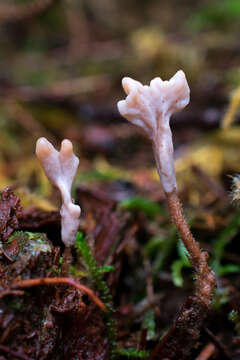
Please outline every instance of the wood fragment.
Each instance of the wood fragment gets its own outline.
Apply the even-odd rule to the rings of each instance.
[[[165,359],[172,360],[183,360],[188,359],[194,346],[196,346],[197,341],[200,335],[200,331],[205,317],[207,313],[207,308],[204,304],[200,303],[197,297],[189,297],[185,303],[183,304],[182,308],[173,325],[165,336],[161,340],[155,348],[151,353],[147,360],[161,360]]]
[[[216,349],[215,345],[211,342],[209,343],[205,346],[201,352],[197,357],[196,360],[207,360],[215,353]]]

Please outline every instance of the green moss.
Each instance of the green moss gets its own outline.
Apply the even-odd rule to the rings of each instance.
[[[93,256],[89,247],[82,233],[78,232],[75,244],[76,249],[78,253],[82,256],[83,260],[87,266],[91,278],[100,295],[100,297],[105,304],[107,309],[105,313],[105,320],[106,332],[109,342],[109,346],[110,356],[112,360],[116,359],[117,355],[116,350],[116,325],[115,320],[113,315],[115,311],[113,305],[112,296],[108,287],[103,277],[103,273],[107,271],[103,271],[104,267],[100,267]]]
[[[7,304],[8,308],[9,308],[15,311],[24,312],[24,299],[22,298],[18,298],[14,297],[14,298],[9,299]]]
[[[240,336],[240,315],[238,311],[234,310],[233,310],[229,313],[228,318],[229,320],[234,323],[235,327],[235,329],[237,336]]]
[[[133,358],[144,359],[149,355],[148,351],[145,351],[132,348],[128,348],[130,349],[118,349],[117,351],[119,355],[128,357],[129,358]]]
[[[134,196],[123,200],[120,204],[121,207],[128,210],[133,211],[141,211],[145,213],[147,217],[151,219],[155,217],[160,214],[164,214],[164,210],[159,204],[148,199],[142,196]]]
[[[213,295],[212,306],[213,308],[217,310],[221,309],[221,307],[229,302],[229,295],[230,289],[226,287],[225,288],[221,287],[217,287],[219,288],[216,288]]]
[[[34,256],[38,253],[50,253],[51,251],[51,247],[47,238],[45,234],[41,233],[35,233],[20,231],[15,231],[8,240],[7,244],[11,244],[12,241],[17,239],[18,245],[18,252],[19,253],[15,254],[15,259],[20,255],[26,254],[29,256]]]
[[[156,335],[155,330],[155,318],[154,309],[150,309],[145,313],[143,322],[142,327],[143,328],[147,330],[147,334],[146,336],[147,340],[152,340],[154,339]]]
[[[82,256],[83,260],[87,267],[92,281],[97,289],[100,295],[101,300],[105,303],[107,310],[104,314],[105,318],[106,334],[108,338],[109,344],[110,359],[112,360],[117,359],[119,355],[134,358],[138,358],[142,359],[147,358],[148,352],[135,349],[132,348],[128,349],[117,349],[117,342],[116,340],[117,336],[116,327],[117,329],[116,322],[114,316],[115,309],[114,309],[112,296],[107,284],[103,278],[103,274],[107,272],[111,271],[115,268],[112,266],[99,266],[96,261],[92,254],[87,242],[82,233],[78,232],[77,235],[75,245],[77,252]]]

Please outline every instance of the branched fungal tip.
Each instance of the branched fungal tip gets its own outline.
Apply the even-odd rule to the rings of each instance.
[[[174,168],[172,136],[169,121],[171,115],[181,110],[189,103],[190,91],[184,72],[180,70],[168,81],[164,81],[157,77],[151,81],[149,86],[145,85],[128,77],[123,78],[122,83],[124,89],[127,95],[126,99],[118,102],[118,108],[121,115],[134,124],[140,126],[146,134],[153,142],[153,147],[157,165],[157,169],[165,192],[168,193],[176,189],[176,180]]]
[[[45,174],[51,183],[59,189],[62,197],[62,204],[60,212],[61,216],[61,230],[62,240],[66,246],[71,246],[75,241],[76,235],[79,225],[79,219],[81,211],[80,207],[72,202],[71,193],[72,184],[79,164],[79,160],[73,152],[72,142],[66,139],[62,141],[59,153],[48,140],[44,138],[39,138],[36,144],[36,154],[44,170]]]

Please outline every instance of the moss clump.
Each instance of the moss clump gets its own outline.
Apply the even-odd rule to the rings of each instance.
[[[108,287],[106,283],[103,278],[104,268],[98,265],[95,259],[92,254],[90,249],[82,233],[78,232],[75,245],[78,253],[82,256],[84,263],[87,265],[90,276],[94,284],[99,292],[101,298],[105,304],[107,309],[105,316],[105,320],[106,332],[109,342],[109,346],[110,356],[112,360],[116,359],[117,356],[116,351],[116,325],[115,320],[113,316],[114,311],[113,305],[112,296]]]
[[[43,233],[34,233],[21,231],[17,231],[13,233],[13,234],[9,239],[7,243],[9,245],[6,247],[11,248],[10,244],[13,244],[14,241],[16,246],[15,245],[16,253],[13,255],[16,257],[20,256],[26,253],[31,256],[35,256],[37,252],[38,253],[51,253],[52,250],[49,242],[45,234]]]
[[[26,277],[39,276],[43,276],[47,268],[51,267],[52,261],[52,246],[48,239],[46,235],[42,233],[35,233],[20,231],[16,231],[9,238],[7,243],[5,244],[4,249],[5,253],[13,260],[12,264],[8,264],[8,276],[16,278],[15,277],[21,274],[22,278]]]

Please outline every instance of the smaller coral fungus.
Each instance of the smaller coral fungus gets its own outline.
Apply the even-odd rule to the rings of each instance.
[[[81,212],[80,207],[72,203],[71,193],[72,183],[78,167],[79,160],[73,152],[73,147],[71,141],[65,139],[62,141],[59,153],[48,140],[44,138],[39,138],[36,145],[36,154],[42,166],[47,177],[51,183],[59,189],[62,197],[62,204],[60,212],[61,214],[61,232],[62,240],[67,247],[68,247],[74,244],[76,238],[76,234],[79,226],[79,219]]]

